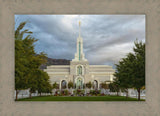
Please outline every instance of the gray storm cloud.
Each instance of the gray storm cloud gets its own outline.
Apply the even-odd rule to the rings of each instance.
[[[38,53],[44,51],[50,58],[65,59],[69,59],[69,60],[73,59],[76,51],[76,41],[78,34],[79,29],[78,24],[79,18],[81,21],[81,35],[83,39],[84,43],[84,53],[90,64],[106,64],[114,66],[114,63],[117,63],[121,58],[125,57],[128,52],[132,52],[133,45],[136,38],[141,41],[145,42],[145,15],[15,15],[15,29],[19,24],[20,22],[24,21],[28,22],[25,28],[26,28],[34,32],[33,36],[39,40],[35,45],[35,51]]]

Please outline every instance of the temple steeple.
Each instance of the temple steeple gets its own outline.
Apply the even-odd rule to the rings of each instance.
[[[75,54],[75,58],[71,61],[87,61],[87,59],[85,59],[85,56],[83,52],[83,40],[81,36],[81,21],[79,21],[79,35],[77,39],[77,52]]]
[[[80,25],[81,27],[81,22],[79,20],[79,38],[80,36],[81,32]]]

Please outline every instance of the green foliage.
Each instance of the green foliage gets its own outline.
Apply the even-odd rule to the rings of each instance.
[[[115,78],[113,82],[109,84],[110,93],[111,92],[117,92],[117,97],[118,95],[119,90],[120,92],[120,83],[118,79],[119,78]],[[122,91],[122,86],[121,89]]]
[[[26,24],[26,22],[24,22],[20,23],[20,24],[16,30],[15,33],[15,40],[22,40],[23,39],[23,35],[26,33],[31,34],[33,33],[27,30],[21,31],[24,27]],[[28,36],[30,36],[29,34]]]
[[[76,95],[84,95],[84,92],[86,91],[79,89],[75,90],[72,92]]]
[[[93,87],[92,86],[92,84],[93,83],[90,82],[86,83],[86,87],[89,88]]]
[[[101,82],[101,88],[108,89],[109,89],[108,84],[107,85],[104,81],[102,84]]]
[[[54,96],[60,96],[61,94],[60,95],[60,90],[56,90]]]
[[[27,30],[22,30],[24,27],[26,23],[27,22],[22,22],[15,31],[15,87],[16,91],[18,90],[30,88],[30,91],[31,93],[36,91],[37,89],[39,93],[40,92],[51,92],[51,86],[49,82],[49,78],[47,74],[39,69],[40,65],[45,63],[47,61],[46,59],[47,57],[45,56],[47,55],[42,52],[40,54],[36,54],[34,50],[34,43],[38,40],[30,36],[33,33]],[[29,34],[24,38],[23,39],[24,34]]]
[[[73,82],[69,81],[68,86],[68,88],[73,88]]]
[[[139,94],[139,100],[140,98],[140,89],[145,86],[145,43],[140,42],[136,41],[135,42],[135,47],[133,49],[134,53],[128,53],[126,58],[123,58],[117,65],[116,63],[116,68],[117,70],[114,75],[117,79],[113,82],[115,83],[125,91],[127,92],[128,88],[136,88]]]
[[[69,91],[67,90],[62,90],[61,93],[62,96],[66,96],[69,95]]]
[[[53,85],[53,89],[58,89],[59,87],[59,85],[55,82]]]
[[[141,87],[145,86],[145,44],[144,44],[141,42],[138,43],[136,40],[135,45],[135,47],[133,49],[135,53],[136,58],[132,64],[133,65],[133,69],[134,75],[132,75],[133,81],[133,83],[134,87],[138,89],[139,88],[143,88]]]
[[[101,91],[99,90],[90,90],[90,94],[92,95],[96,95],[100,94]]]
[[[43,71],[38,69],[35,73],[36,79],[37,77],[36,81],[39,83],[37,83],[37,87],[38,93],[51,93],[52,89],[52,85],[51,87],[49,80],[49,77],[47,73]]]
[[[33,48],[33,46],[29,46],[27,45],[32,44],[36,41],[35,40],[31,38],[30,39],[28,35],[26,38],[22,39],[24,32],[22,34],[20,30],[23,28],[26,23],[24,22],[22,22],[15,32],[15,89],[18,90],[24,89],[28,88],[27,81],[28,83],[28,77],[30,70],[28,66],[30,63],[30,56],[34,54],[35,54]]]
[[[131,64],[132,66],[132,61],[135,59],[133,54],[129,53],[127,56],[127,58],[123,58],[122,61],[119,61],[119,64],[116,65],[117,69],[117,72],[115,72],[114,76],[118,78],[115,80],[114,79],[114,83],[119,84],[120,87],[123,88],[128,88],[132,87],[132,83],[131,79],[132,71],[131,73],[132,69],[132,68]]]
[[[119,89],[119,87],[120,86],[115,83],[110,83],[109,86],[110,92],[119,92],[120,87]]]

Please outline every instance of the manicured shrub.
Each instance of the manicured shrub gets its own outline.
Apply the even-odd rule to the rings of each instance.
[[[73,88],[73,82],[70,81],[68,84],[68,88]]]
[[[91,95],[95,95],[100,94],[100,90],[90,90],[90,93]]]
[[[55,82],[52,87],[54,89],[59,89],[59,84],[58,84]]]
[[[62,90],[61,93],[62,96],[66,96],[69,95],[69,91],[67,90]]]
[[[84,95],[84,90],[78,89],[73,91],[75,95],[82,96],[80,95]]]
[[[86,87],[89,88],[93,87],[92,86],[92,84],[93,83],[90,82],[86,83]]]

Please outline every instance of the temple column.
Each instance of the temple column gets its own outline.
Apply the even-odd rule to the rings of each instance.
[[[61,82],[60,80],[59,88],[61,91]]]

